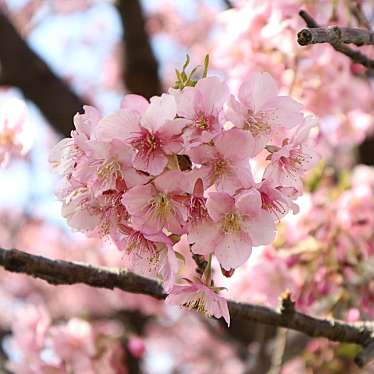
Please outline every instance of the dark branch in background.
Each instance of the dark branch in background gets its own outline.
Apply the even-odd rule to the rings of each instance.
[[[227,9],[231,9],[235,7],[234,6],[231,0],[223,0],[223,2],[225,6]]]
[[[36,53],[32,51],[0,8],[0,85],[14,86],[20,89],[27,98],[35,103],[41,111],[45,117],[57,131],[65,136],[69,136],[73,127],[72,120],[75,113],[81,110],[83,103],[79,97],[75,94],[63,80],[58,77]]]
[[[353,49],[339,41],[330,41],[329,44],[337,51],[345,55],[350,58],[353,62],[358,63],[370,69],[374,69],[374,60],[369,58],[364,54],[357,50]],[[374,137],[370,135],[358,148],[358,154],[359,162],[368,165],[374,165]],[[306,12],[302,10],[299,13],[300,17],[304,20],[309,29],[305,29],[300,31],[298,35],[298,40],[300,44],[300,37],[301,39],[302,43],[308,38],[308,34],[306,32],[314,33],[313,29],[321,29],[317,22]],[[365,30],[358,29],[362,32],[365,32]],[[327,32],[328,28],[324,28]]]
[[[359,51],[351,48],[342,43],[342,40],[335,40],[335,39],[328,42],[335,50],[345,55],[350,58],[353,62],[358,63],[370,69],[374,69],[374,61]],[[310,44],[310,41],[308,44],[308,36],[310,40],[310,35],[313,35],[314,33],[313,29],[317,28],[322,29],[314,19],[305,11],[301,10],[299,13],[300,17],[304,20],[309,29],[305,29],[301,30],[298,34],[298,40],[299,44],[304,45]],[[325,35],[329,32],[327,26],[325,29],[326,30]],[[366,30],[360,30],[364,32]]]
[[[359,0],[351,0],[349,3],[349,8],[351,13],[356,19],[359,25],[366,28],[366,29],[371,30],[371,28],[370,23],[365,14],[360,3],[359,4]]]
[[[159,282],[145,278],[124,270],[96,267],[90,265],[59,260],[52,260],[44,257],[32,255],[18,250],[6,250],[0,248],[0,265],[9,271],[27,274],[44,280],[54,285],[83,283],[90,286],[111,289],[117,288],[128,292],[145,294],[163,300],[166,296]],[[361,345],[363,349],[356,358],[356,362],[362,366],[374,359],[374,339],[372,323],[350,324],[335,320],[327,320],[313,317],[297,312],[289,302],[289,297],[286,297],[280,312],[262,306],[228,301],[231,319],[246,320],[264,324],[296,330],[312,337],[324,337],[333,341],[355,343]]]
[[[149,98],[155,95],[160,95],[162,90],[158,70],[158,63],[154,55],[146,29],[145,22],[145,18],[139,0],[118,0],[117,6],[124,28],[124,71],[123,76],[124,82],[128,90],[132,93],[141,95],[147,98]]]

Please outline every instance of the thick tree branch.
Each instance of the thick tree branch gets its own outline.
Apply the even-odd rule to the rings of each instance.
[[[128,90],[132,93],[141,95],[147,98],[161,94],[161,85],[158,70],[158,64],[151,47],[150,41],[145,26],[145,18],[139,0],[118,0],[117,6],[124,28],[124,46],[125,50],[124,63],[124,82]]]
[[[39,108],[45,117],[58,132],[65,136],[69,136],[73,127],[72,120],[75,113],[81,110],[83,103],[79,97],[72,91],[64,81],[57,76],[37,54],[32,51],[0,8],[0,84],[5,85],[18,87],[26,97],[35,103]]]
[[[145,294],[160,299],[167,297],[161,285],[156,281],[142,277],[133,273],[123,270],[92,266],[87,264],[77,263],[59,260],[53,260],[16,250],[6,250],[0,248],[0,265],[9,271],[27,274],[44,280],[54,285],[83,283],[90,286],[111,289],[117,288],[127,292]],[[239,319],[296,330],[312,337],[324,337],[332,341],[356,343],[365,348],[356,360],[358,364],[365,364],[374,358],[373,353],[374,338],[373,331],[368,323],[356,324],[350,324],[335,320],[328,320],[312,317],[288,308],[284,308],[279,312],[263,306],[229,301],[229,308],[232,319]]]
[[[326,27],[309,28],[301,30],[298,34],[298,43],[303,46],[311,44],[324,43],[338,43],[355,44],[356,46],[369,45],[374,45],[374,33],[364,29],[334,26],[330,26]]]
[[[340,40],[338,41],[334,39],[328,42],[335,50],[345,55],[350,58],[353,62],[358,63],[370,69],[374,69],[374,61],[359,51],[351,48],[344,44]],[[301,30],[298,34],[298,40],[299,44],[303,45],[312,44],[307,42],[308,38],[310,39],[312,34],[312,39],[316,37],[313,29],[322,29],[314,19],[305,11],[301,10],[299,13],[300,17],[304,20],[309,29],[305,29]],[[327,31],[323,34],[326,36],[328,32]],[[331,31],[330,35],[335,32]],[[359,29],[362,31],[369,32]],[[300,38],[301,40],[302,43],[300,43]],[[326,30],[329,28],[324,28]]]

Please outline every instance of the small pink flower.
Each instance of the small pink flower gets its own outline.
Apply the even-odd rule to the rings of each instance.
[[[132,164],[133,150],[128,146],[117,140],[113,140],[112,142],[91,141],[89,145],[89,156],[82,158],[77,164],[74,172],[72,176],[81,182],[90,186],[94,192],[95,198],[107,190],[117,190],[117,185],[120,180],[124,181],[127,172],[132,172]]]
[[[267,167],[264,174],[264,178],[269,178],[279,185],[285,187],[294,187],[301,191],[302,191],[302,183],[300,179],[300,176],[313,167],[318,162],[319,157],[310,141],[309,135],[310,129],[316,125],[315,119],[307,116],[306,122],[298,127],[290,140],[286,140],[281,148],[271,153],[271,162]]]
[[[49,162],[54,170],[61,175],[67,175],[73,172],[77,164],[87,151],[87,145],[91,138],[91,136],[101,117],[100,114],[96,108],[88,106],[84,106],[85,113],[83,114],[77,113],[74,117],[74,122],[76,129],[71,132],[71,138],[65,138],[55,145],[55,146],[50,153]]]
[[[230,325],[230,316],[226,299],[218,295],[215,290],[201,283],[191,283],[188,285],[175,285],[170,292],[165,301],[167,304],[183,306],[190,309],[194,309],[210,317],[213,316],[217,318],[224,318],[228,326]]]
[[[184,135],[189,148],[209,141],[221,131],[223,119],[222,115],[223,105],[228,96],[228,86],[216,77],[208,77],[198,81],[195,87],[187,87],[180,91],[176,90],[172,91],[176,99],[177,105],[177,115],[188,120],[188,127],[184,130]]]
[[[174,285],[176,274],[178,270],[178,264],[176,256],[172,247],[172,242],[164,233],[150,234],[145,234],[130,227],[122,225],[120,228],[124,236],[118,245],[119,249],[124,251],[124,266],[130,270],[143,276],[155,278],[163,280],[165,290],[169,290]]]
[[[96,134],[97,138],[106,140],[113,139],[118,139],[127,143],[136,150],[133,160],[133,166],[137,169],[155,175],[161,174],[168,162],[168,155],[176,154],[182,150],[183,142],[181,135],[183,129],[186,125],[186,121],[181,119],[175,119],[176,113],[176,105],[174,97],[171,95],[164,94],[160,97],[152,97],[149,105],[147,106],[138,98],[140,97],[124,100],[123,106],[128,108],[119,111],[108,116],[105,121],[101,121]]]
[[[251,189],[240,194],[234,198],[228,194],[223,192],[213,192],[209,194],[207,205],[208,212],[211,219],[206,221],[199,225],[195,225],[188,235],[189,242],[194,243],[192,247],[193,252],[199,254],[206,255],[214,252],[220,264],[226,270],[239,267],[247,260],[251,253],[253,246],[263,245],[271,243],[275,235],[275,225],[270,213],[262,209],[262,203],[260,194],[256,189]]]
[[[260,183],[256,187],[261,194],[262,208],[268,211],[272,215],[274,219],[279,220],[283,217],[291,210],[295,215],[299,210],[298,205],[293,202],[291,197],[295,190],[290,188],[285,188],[281,186],[276,186],[272,180],[265,179]],[[298,196],[292,196],[295,198]]]
[[[253,181],[252,175],[249,163],[249,159],[253,151],[253,139],[248,132],[236,128],[226,131],[219,135],[214,140],[214,146],[205,144],[192,148],[188,153],[192,162],[202,165],[200,171],[207,186],[215,185],[218,191],[223,191],[232,194],[241,188],[250,186]]]
[[[169,232],[180,235],[185,232],[184,226],[187,219],[187,208],[184,203],[186,199],[183,187],[184,174],[176,170],[172,170],[164,173],[155,179],[152,184],[148,184],[134,187],[125,193],[122,201],[131,216],[132,223],[137,228],[146,233],[157,233],[165,227]]]
[[[301,112],[302,106],[291,98],[287,96],[278,96],[279,90],[275,81],[269,73],[253,73],[241,86],[239,90],[239,102],[232,95],[229,101],[225,114],[227,119],[233,123],[236,127],[249,130],[255,141],[255,147],[254,154],[259,153],[271,138],[273,134],[281,128],[291,128],[303,122],[303,116]]]

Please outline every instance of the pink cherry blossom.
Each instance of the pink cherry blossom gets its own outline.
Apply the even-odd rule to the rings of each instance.
[[[223,105],[228,96],[228,86],[217,77],[208,77],[198,81],[195,87],[186,87],[181,91],[173,90],[172,93],[174,94],[177,104],[177,115],[188,120],[188,126],[184,132],[184,136],[189,147],[192,147],[209,141],[215,136],[219,134],[222,129],[222,125],[223,119],[222,115]]]
[[[143,232],[152,233],[156,233],[165,228],[172,233],[181,234],[185,233],[184,225],[187,219],[187,208],[184,203],[185,200],[183,187],[183,181],[184,177],[182,173],[175,170],[171,170],[156,178],[153,183],[134,187],[125,193],[122,201],[131,216],[132,223]]]
[[[97,131],[97,138],[106,140],[116,138],[124,141],[136,150],[133,159],[133,166],[137,169],[155,175],[161,174],[168,162],[168,155],[175,154],[182,150],[183,142],[180,136],[184,127],[186,126],[186,121],[179,119],[175,119],[176,113],[176,105],[174,97],[171,95],[164,94],[160,97],[152,97],[149,105],[145,106],[144,102],[137,98],[125,98],[123,106],[128,109],[123,109],[109,116],[106,120],[101,122]]]
[[[192,148],[188,153],[193,163],[202,165],[200,171],[208,187],[215,183],[217,191],[224,191],[231,194],[241,188],[250,186],[253,179],[249,163],[249,159],[253,151],[253,140],[251,136],[248,132],[238,129],[231,129],[217,136],[214,140],[214,146],[205,144]]]
[[[291,210],[295,215],[299,209],[297,204],[293,203],[292,197],[294,198],[298,196],[296,189],[290,187],[288,188],[280,186],[275,185],[274,181],[267,179],[265,179],[260,183],[256,187],[261,195],[262,204],[262,208],[268,211],[272,215],[274,219],[279,220],[284,216]]]
[[[218,295],[215,290],[201,283],[191,283],[188,285],[175,285],[170,292],[165,301],[167,304],[183,306],[191,309],[195,309],[200,312],[205,314],[210,317],[213,316],[217,318],[224,318],[228,326],[230,325],[230,317],[227,302],[224,298]]]
[[[49,161],[54,170],[61,175],[67,175],[73,172],[78,162],[85,154],[87,150],[86,146],[91,138],[92,133],[100,120],[101,116],[96,108],[88,106],[84,106],[84,113],[82,114],[77,113],[74,117],[74,122],[76,130],[71,131],[72,137],[63,139],[58,143],[55,146],[51,151],[49,157]]]
[[[302,191],[302,185],[300,180],[300,176],[313,167],[317,163],[319,159],[318,155],[310,141],[309,134],[311,128],[315,127],[316,123],[314,119],[310,117],[306,119],[305,124],[298,126],[290,140],[286,139],[283,143],[282,147],[271,153],[271,162],[267,167],[264,174],[264,178],[269,178],[279,185],[286,187],[294,187],[301,191]]]
[[[125,267],[132,271],[147,277],[162,279],[165,290],[169,290],[174,285],[178,266],[176,256],[172,248],[172,242],[164,233],[150,234],[145,234],[130,227],[122,225],[120,228],[125,237],[118,243],[119,249],[124,251],[123,261]]]
[[[209,194],[207,205],[208,213],[212,220],[197,226],[189,234],[189,239],[190,243],[194,243],[191,250],[195,253],[205,255],[210,253],[214,253],[223,268],[227,270],[238,267],[244,263],[250,255],[253,246],[269,244],[274,238],[275,234],[275,226],[271,214],[261,208],[262,205],[260,193],[255,189],[251,189],[240,194],[235,198],[224,192],[213,192]]]
[[[302,105],[298,103],[288,96],[278,96],[279,90],[275,81],[268,73],[254,73],[240,86],[239,93],[239,101],[232,96],[231,97],[226,110],[226,116],[236,127],[248,130],[255,139],[254,154],[259,153],[271,138],[273,134],[281,128],[291,128],[303,122],[303,116],[301,112]]]

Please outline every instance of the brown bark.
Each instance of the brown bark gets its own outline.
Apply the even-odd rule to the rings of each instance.
[[[124,28],[124,71],[123,76],[124,82],[128,90],[132,93],[141,95],[147,98],[149,98],[155,95],[160,95],[162,90],[158,70],[158,63],[152,50],[148,34],[146,30],[145,18],[139,0],[119,0],[117,5]]]
[[[27,44],[22,38],[2,10],[0,10],[0,84],[3,85],[18,87],[26,97],[35,103],[46,118],[58,132],[65,136],[69,136],[73,126],[72,119],[75,113],[81,110],[83,103],[79,96],[73,92],[65,82],[53,72],[41,58],[29,48]]]
[[[27,274],[44,280],[51,284],[57,285],[64,284],[76,284],[81,283],[95,287],[112,289],[117,288],[128,292],[145,294],[162,300],[167,296],[159,282],[149,279],[121,269],[113,269],[59,260],[52,260],[44,257],[32,255],[18,250],[6,250],[0,248],[0,265],[9,271]],[[374,358],[374,347],[373,322],[366,322],[351,324],[336,320],[331,320],[316,318],[296,311],[287,294],[279,312],[264,306],[228,301],[231,318],[235,320],[244,320],[296,330],[312,337],[324,337],[332,341],[356,343],[363,347],[363,351],[357,356],[356,361],[359,365],[364,365]]]

